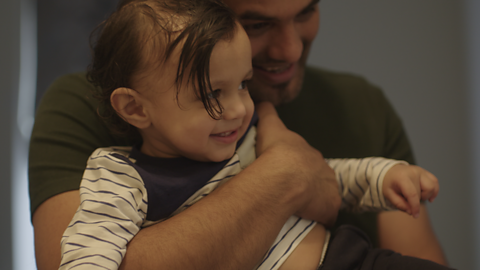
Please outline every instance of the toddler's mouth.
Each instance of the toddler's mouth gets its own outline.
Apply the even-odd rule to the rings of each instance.
[[[230,135],[236,131],[231,131],[230,132],[226,132],[215,134],[212,135],[216,136],[225,137]]]
[[[238,129],[235,130],[213,134],[210,135],[211,138],[219,142],[228,144],[236,142],[236,141],[238,137]]]

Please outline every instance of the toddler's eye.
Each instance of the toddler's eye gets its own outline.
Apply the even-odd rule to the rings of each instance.
[[[246,89],[247,85],[247,81],[245,80],[243,81],[242,81],[238,88],[238,90],[241,90]]]
[[[213,91],[208,93],[207,96],[208,99],[215,99],[219,97],[221,90],[219,89],[215,89],[217,90],[213,90]]]

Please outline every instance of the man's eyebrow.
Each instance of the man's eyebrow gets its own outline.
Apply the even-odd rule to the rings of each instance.
[[[303,8],[301,12],[305,11],[315,5],[319,3],[321,1],[319,0],[312,0],[309,5],[307,5],[304,9]]]
[[[275,17],[267,16],[255,11],[247,11],[242,14],[239,17],[240,20],[252,20],[271,21],[276,20],[276,18]],[[301,10],[299,14],[307,10],[321,1],[319,0],[311,0],[311,1],[306,7]]]
[[[246,11],[246,12],[240,15],[239,18],[241,20],[253,20],[270,21],[275,20],[275,18],[273,17],[267,16],[255,11]]]

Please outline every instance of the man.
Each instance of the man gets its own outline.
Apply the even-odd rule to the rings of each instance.
[[[279,122],[267,122],[259,125],[258,149],[261,155],[252,165],[210,195],[182,213],[166,221],[142,230],[129,245],[121,269],[251,269],[261,258],[288,217],[295,214],[329,225],[335,220],[340,202],[333,173],[323,161],[323,156],[296,134],[286,130]],[[338,137],[335,126],[354,126],[358,122],[348,123],[353,118],[339,117],[341,124],[336,125],[327,109],[312,118],[309,107],[322,107],[319,102],[333,102],[334,109],[342,111],[343,98],[332,96],[326,89],[358,88],[360,79],[306,69],[305,64],[311,44],[316,34],[319,22],[318,0],[224,0],[238,15],[249,36],[252,46],[254,77],[249,86],[253,99],[270,101],[276,105],[287,103],[277,109],[288,127],[298,132],[328,157],[360,157],[371,150],[354,152],[359,148],[380,145],[386,145],[378,151],[388,157],[402,159],[413,162],[409,147],[400,124],[396,125],[398,137],[391,138],[383,143],[383,137],[389,137],[390,133],[372,138],[372,146],[364,146],[362,141],[338,145],[332,138]],[[130,143],[112,136],[95,116],[95,108],[79,99],[71,89],[80,88],[86,94],[91,87],[84,79],[77,76],[59,80],[46,95],[39,108],[32,138],[30,157],[30,180],[37,263],[39,269],[57,269],[60,261],[60,238],[79,204],[78,184],[88,156],[96,147]],[[380,246],[410,255],[445,263],[442,252],[429,224],[426,209],[422,206],[421,217],[415,220],[400,212],[378,214],[378,233]],[[324,100],[314,100],[300,91],[306,73],[304,86],[319,89],[318,93],[328,93]],[[316,119],[326,121],[325,139],[315,138]],[[349,141],[356,136],[353,131],[345,140]],[[314,102],[312,106],[305,106],[303,100]],[[385,111],[394,113],[387,103]],[[304,116],[309,118],[307,122],[298,121]],[[358,102],[358,106],[361,110],[366,103]],[[364,129],[362,120],[357,129]],[[330,142],[332,150],[324,145]]]
[[[253,100],[267,100],[277,105],[288,103],[297,98],[300,91],[305,71],[306,62],[310,48],[319,26],[319,17],[318,0],[291,1],[271,0],[258,1],[250,0],[241,1],[224,0],[238,15],[250,39],[253,58],[252,62],[255,76],[250,86]],[[378,215],[378,228],[380,247],[394,250],[403,254],[427,258],[442,263],[446,263],[443,254],[430,226],[426,207],[422,206],[422,215],[419,220],[414,220],[398,212],[386,212]],[[293,109],[297,111],[299,106],[310,108],[315,105],[305,106],[306,99],[301,102],[296,100],[297,104],[290,104],[279,108],[279,112],[287,127],[299,133],[314,147],[319,138],[309,140],[306,136],[314,133],[305,131],[305,123],[298,124],[299,120],[291,117]],[[332,151],[317,147],[325,157],[358,157],[346,152],[342,156],[338,148],[343,146],[334,143]],[[414,162],[412,152],[394,154],[392,151],[383,155],[395,155],[390,157]],[[405,134],[398,135],[405,142],[398,142],[396,147],[410,150]],[[319,99],[311,99],[317,106],[328,106],[319,104]],[[321,88],[319,84],[305,83],[309,86],[314,85],[314,87]],[[326,116],[332,119],[332,112]],[[311,75],[322,76],[319,72]],[[399,146],[403,143],[408,146]],[[333,102],[329,99],[327,103]],[[317,115],[315,117],[326,117]]]

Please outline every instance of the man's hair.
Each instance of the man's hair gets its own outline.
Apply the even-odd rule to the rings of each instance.
[[[99,113],[113,131],[129,135],[138,136],[138,131],[119,116],[112,107],[110,101],[111,92],[120,87],[132,88],[132,82],[133,78],[149,68],[162,65],[168,60],[177,46],[182,45],[176,76],[177,95],[182,83],[192,84],[196,93],[202,101],[208,113],[212,118],[217,119],[224,109],[216,98],[209,98],[211,87],[209,70],[211,53],[216,43],[221,40],[232,40],[235,31],[236,22],[234,13],[220,0],[123,0],[119,5],[114,13],[93,32],[91,38],[98,36],[97,41],[91,44],[93,51],[93,61],[88,68],[87,77],[96,87],[95,96],[100,100]]]

